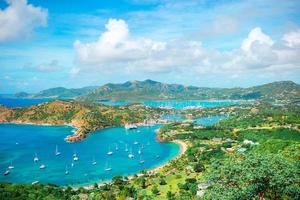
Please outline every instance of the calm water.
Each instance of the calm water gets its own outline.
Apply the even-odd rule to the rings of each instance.
[[[135,103],[141,103],[148,106],[155,107],[162,107],[178,109],[182,109],[190,107],[208,107],[227,106],[234,105],[247,104],[251,104],[251,102],[241,101],[212,101],[192,100],[164,100],[156,101],[152,100],[154,101],[142,101],[138,102],[122,101],[103,101],[99,102],[102,103],[106,105],[114,105],[112,106],[119,105],[125,105]]]
[[[193,119],[195,123],[203,126],[210,126],[218,122],[223,119],[229,118],[229,115],[219,115],[215,116],[208,116],[197,118],[195,118]]]
[[[136,173],[144,169],[149,169],[165,162],[171,159],[178,154],[180,148],[177,144],[171,143],[160,143],[156,141],[155,129],[159,128],[159,126],[149,127],[140,127],[136,130],[126,130],[123,128],[111,128],[94,132],[86,140],[75,143],[66,143],[63,139],[72,132],[72,127],[62,126],[46,126],[24,125],[0,124],[0,169],[1,173],[0,177],[0,181],[4,181],[20,183],[32,183],[33,181],[48,182],[60,185],[77,185],[97,182],[100,180],[107,180],[117,175],[126,175]],[[3,175],[11,161],[15,167],[7,177]],[[128,158],[129,152],[124,151],[127,143],[135,157],[132,159]],[[33,162],[33,157],[36,152],[40,160],[37,164]],[[73,161],[72,155],[76,152],[80,161]],[[55,156],[55,150],[57,144],[61,156]],[[47,166],[44,170],[39,169],[40,164],[44,164]],[[114,152],[112,156],[106,155],[109,149]],[[112,170],[108,172],[103,169],[110,166]],[[66,165],[69,171],[69,175],[65,175]],[[91,165],[94,158],[97,163],[96,165]],[[140,164],[140,159],[145,160],[144,164]],[[141,157],[138,153],[139,148],[142,152]],[[120,150],[116,150],[116,144]],[[135,145],[135,141],[140,143]],[[71,168],[71,163],[75,164]]]
[[[52,100],[53,99],[45,98],[39,99],[21,98],[17,98],[4,96],[0,96],[0,104],[9,107],[22,107],[29,106],[45,102]]]

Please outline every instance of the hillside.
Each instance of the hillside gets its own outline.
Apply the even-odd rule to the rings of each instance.
[[[126,100],[130,101],[151,100],[164,100],[168,99],[187,100],[222,100],[226,99],[237,100],[262,100],[277,103],[287,103],[300,102],[300,85],[290,81],[282,81],[246,88],[210,88],[204,87],[186,86],[178,84],[168,84],[146,79],[145,81],[130,81],[120,84],[115,84],[109,83],[98,87],[94,86],[75,89],[68,89],[63,87],[51,88],[40,92],[36,94],[29,94],[22,92],[15,95],[19,97],[40,98],[76,99],[83,101],[115,100]]]
[[[114,100],[151,100],[174,99],[198,99],[202,100],[215,99],[249,100],[250,99],[271,101],[274,102],[293,102],[300,99],[300,85],[290,81],[275,82],[258,86],[246,88],[233,88],[229,89],[225,88],[208,88],[202,87],[186,86],[175,84],[166,84],[150,80],[146,80],[144,81],[129,81],[122,84],[107,84],[92,90],[78,97],[79,100],[103,100],[107,99]]]
[[[25,92],[21,92],[17,93],[14,95],[15,97],[28,98],[51,98],[68,99],[72,99],[85,93],[86,93],[91,90],[97,88],[94,86],[90,86],[81,88],[74,89],[70,89],[62,87],[57,87],[44,90],[41,91],[35,94],[30,94]]]
[[[150,108],[139,104],[135,104],[127,106],[113,106],[115,107],[95,104],[86,104],[74,101],[69,101],[57,100],[28,107],[12,109],[0,106],[0,122],[7,122],[24,124],[26,123],[59,125],[70,124],[78,129],[71,138],[70,136],[69,141],[76,141],[85,138],[87,134],[94,130],[103,128],[123,125],[127,123],[140,123],[147,119],[152,119],[157,118],[157,115],[161,114],[160,109]]]

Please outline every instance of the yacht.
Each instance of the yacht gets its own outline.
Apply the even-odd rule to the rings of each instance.
[[[6,176],[10,174],[10,172],[11,171],[7,170],[4,172],[4,176]]]
[[[139,144],[138,143],[135,139],[134,144],[135,145]]]
[[[46,167],[46,165],[42,164],[41,164],[39,168],[41,169],[45,169]]]
[[[72,161],[71,166],[72,167],[74,167],[74,163]]]
[[[36,162],[40,161],[39,160],[39,159],[36,153],[35,154],[33,161]]]
[[[137,126],[133,124],[125,124],[125,129],[129,130],[132,129],[137,129]]]
[[[55,155],[58,156],[61,154],[58,150],[58,146],[56,145]]]
[[[126,143],[125,151],[128,152],[128,147]]]
[[[14,169],[14,167],[12,163],[12,160],[11,163],[8,167],[8,169]]]
[[[130,153],[128,156],[130,158],[134,158],[134,155],[132,154],[132,150],[131,148]]]
[[[112,155],[114,153],[110,150],[110,146],[109,149],[107,153],[107,155]]]

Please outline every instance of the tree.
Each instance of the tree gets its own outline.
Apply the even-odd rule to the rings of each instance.
[[[297,186],[299,182],[299,170],[291,163],[282,156],[270,154],[271,155],[262,155],[253,153],[246,155],[243,157],[234,156],[226,160],[222,163],[214,163],[212,172],[208,175],[208,179],[212,182],[212,186],[208,188],[204,195],[204,199],[270,199],[272,200],[286,198],[298,191],[291,186]],[[292,188],[292,192],[288,190]]]
[[[160,180],[159,184],[162,185],[166,185],[167,184],[164,178],[160,178]]]
[[[195,164],[194,167],[194,171],[198,173],[204,171],[205,168],[203,164],[199,162]]]
[[[152,188],[152,192],[154,195],[158,195],[159,194],[159,190],[158,190],[157,186],[155,186]]]

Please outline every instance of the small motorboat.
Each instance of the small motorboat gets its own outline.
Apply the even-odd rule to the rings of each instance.
[[[6,176],[10,174],[10,172],[11,171],[7,170],[4,172],[4,176]]]
[[[42,166],[41,164],[39,168],[41,169],[45,169],[46,167],[46,165],[42,164]]]

